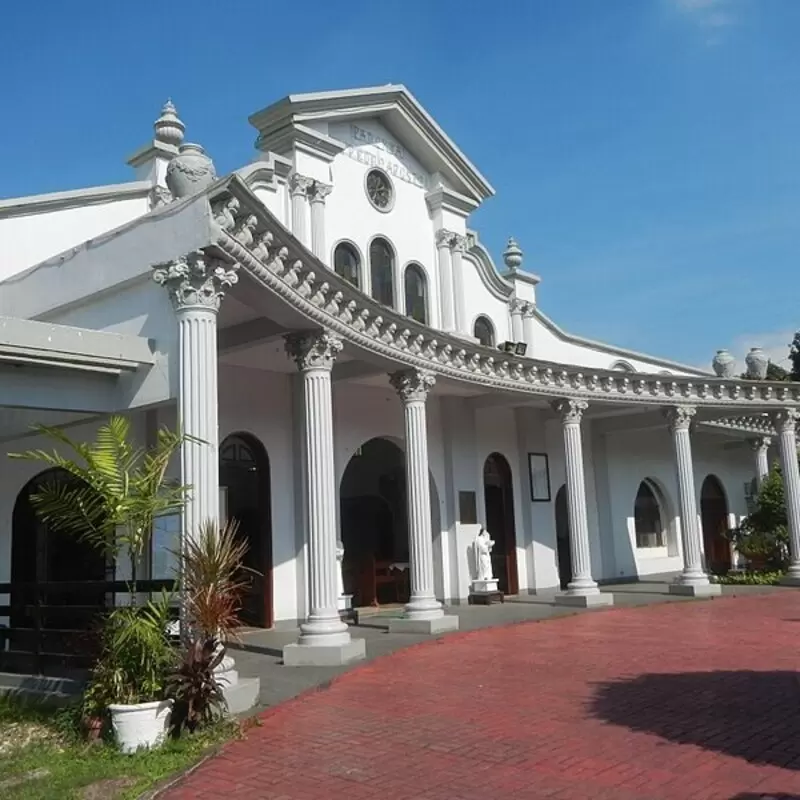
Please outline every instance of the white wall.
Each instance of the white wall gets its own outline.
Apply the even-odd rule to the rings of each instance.
[[[0,281],[5,279],[50,257],[124,224],[148,212],[149,204],[147,197],[131,197],[83,206],[78,199],[75,206],[50,211],[0,218],[0,241],[4,256],[0,262]]]

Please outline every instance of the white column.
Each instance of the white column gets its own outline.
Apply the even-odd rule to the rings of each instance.
[[[394,373],[390,376],[390,381],[400,397],[404,410],[407,511],[408,517],[411,596],[402,619],[390,621],[390,631],[436,633],[458,629],[458,618],[444,615],[441,603],[435,598],[434,586],[433,550],[427,437],[426,402],[428,394],[435,382],[435,375],[430,371],[413,369]]]
[[[308,210],[308,190],[312,183],[311,179],[294,172],[290,179],[291,204],[292,216],[292,232],[295,237],[306,246],[310,247],[307,218]]]
[[[296,363],[302,375],[303,389],[303,427],[305,478],[305,499],[309,552],[309,612],[305,622],[300,626],[301,634],[298,642],[283,648],[284,663],[289,666],[336,665],[363,658],[365,654],[364,639],[351,640],[348,627],[341,619],[338,611],[337,566],[337,496],[335,479],[331,373],[334,360],[343,347],[341,339],[325,332],[305,332],[286,336],[286,352]]]
[[[519,300],[515,298],[510,301],[509,306],[511,317],[511,328],[512,332],[511,337],[513,342],[519,342],[524,341],[523,324],[523,303]]]
[[[453,289],[455,312],[455,332],[462,334],[471,333],[467,328],[468,322],[466,318],[466,302],[463,275],[462,253],[464,252],[466,244],[466,236],[454,234],[452,240],[452,259]]]
[[[450,244],[453,234],[445,229],[436,230],[436,242],[438,255],[440,304],[441,312],[440,326],[442,330],[449,332],[453,331],[455,326],[454,315],[452,270]]]
[[[798,460],[796,434],[796,426],[800,412],[794,408],[787,408],[772,414],[773,423],[778,434],[778,441],[784,487],[785,500],[789,532],[790,562],[786,577],[782,582],[791,585],[800,585],[800,471],[798,467]]]
[[[327,263],[328,259],[326,250],[325,231],[325,200],[332,190],[332,186],[314,180],[309,187],[308,194],[310,205],[311,237],[311,249],[315,256]]]
[[[183,536],[194,536],[205,521],[219,520],[218,443],[217,316],[224,290],[238,281],[236,269],[222,260],[206,256],[200,251],[167,264],[158,265],[153,274],[154,280],[168,289],[176,313],[179,333],[178,357],[178,414],[180,431],[188,437],[181,449],[181,474],[183,483],[189,487],[189,495],[183,511]]]
[[[697,507],[690,436],[690,427],[697,409],[689,406],[678,406],[664,410],[672,436],[676,463],[677,485],[684,567],[682,573],[670,587],[672,593],[696,595],[718,594],[720,590],[719,585],[710,584],[709,579],[703,568],[700,517]]]
[[[564,437],[567,504],[573,574],[566,593],[556,596],[556,602],[565,604],[586,606],[609,605],[613,603],[613,595],[600,593],[598,586],[592,576],[582,441],[581,422],[588,403],[582,400],[563,399],[554,402],[553,407],[561,417]]]
[[[527,346],[526,352],[526,356],[530,358],[534,357],[534,313],[535,305],[532,303],[525,303],[522,310],[523,320],[523,339]]]
[[[754,453],[755,459],[756,485],[759,489],[769,473],[769,464],[768,451],[771,444],[771,437],[759,437],[748,441]]]

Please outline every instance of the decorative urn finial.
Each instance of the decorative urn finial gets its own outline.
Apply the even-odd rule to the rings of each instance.
[[[509,237],[506,248],[503,254],[504,261],[509,270],[516,270],[522,265],[523,259],[523,253],[514,237]]]
[[[736,362],[734,357],[725,349],[719,349],[716,353],[712,361],[712,366],[716,375],[722,378],[731,378],[735,376],[736,368]]]
[[[174,156],[168,163],[165,176],[167,186],[174,198],[179,199],[200,193],[213,183],[217,177],[213,162],[200,145],[192,143],[187,143],[180,146],[178,155]]]
[[[180,146],[184,139],[185,127],[184,123],[179,119],[175,106],[169,98],[161,110],[161,116],[154,122],[155,140],[162,143],[176,147]]]
[[[758,380],[765,380],[767,375],[769,360],[761,347],[752,347],[745,358],[748,377]]]

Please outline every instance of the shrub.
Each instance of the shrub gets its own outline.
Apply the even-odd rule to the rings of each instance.
[[[201,725],[211,724],[221,717],[225,704],[222,689],[215,677],[215,670],[221,663],[225,653],[214,637],[199,637],[192,640],[187,644],[179,667],[168,679],[167,692],[175,701],[172,723],[174,733],[178,735],[183,727],[193,732]]]

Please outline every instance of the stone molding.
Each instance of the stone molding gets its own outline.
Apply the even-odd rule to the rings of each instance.
[[[290,334],[285,337],[285,346],[287,354],[294,360],[301,373],[310,370],[323,370],[330,371],[336,358],[343,348],[342,338],[325,331],[321,332],[303,332]]]
[[[674,432],[678,430],[689,430],[693,421],[696,412],[696,408],[689,406],[677,406],[663,410],[669,426],[670,431]]]
[[[643,404],[662,407],[671,401],[712,408],[727,408],[743,413],[761,413],[788,403],[800,403],[800,384],[730,380],[700,376],[628,375],[615,371],[538,361],[487,348],[430,328],[379,304],[326,267],[289,233],[235,176],[227,185],[216,188],[214,200],[226,201],[235,193],[240,205],[234,228],[240,216],[257,216],[252,247],[239,240],[232,231],[219,227],[214,244],[215,250],[246,269],[255,279],[306,317],[312,325],[318,325],[355,344],[408,367],[427,369],[443,376],[496,389],[554,398],[574,397],[594,401]]]
[[[154,266],[152,276],[154,281],[168,290],[171,300],[176,311],[198,308],[217,312],[226,289],[238,282],[238,264],[231,264],[224,260],[200,251],[195,251],[182,258]]]
[[[397,372],[390,374],[390,383],[397,392],[404,404],[419,402],[425,402],[429,393],[436,381],[436,375],[429,370],[412,369]]]

